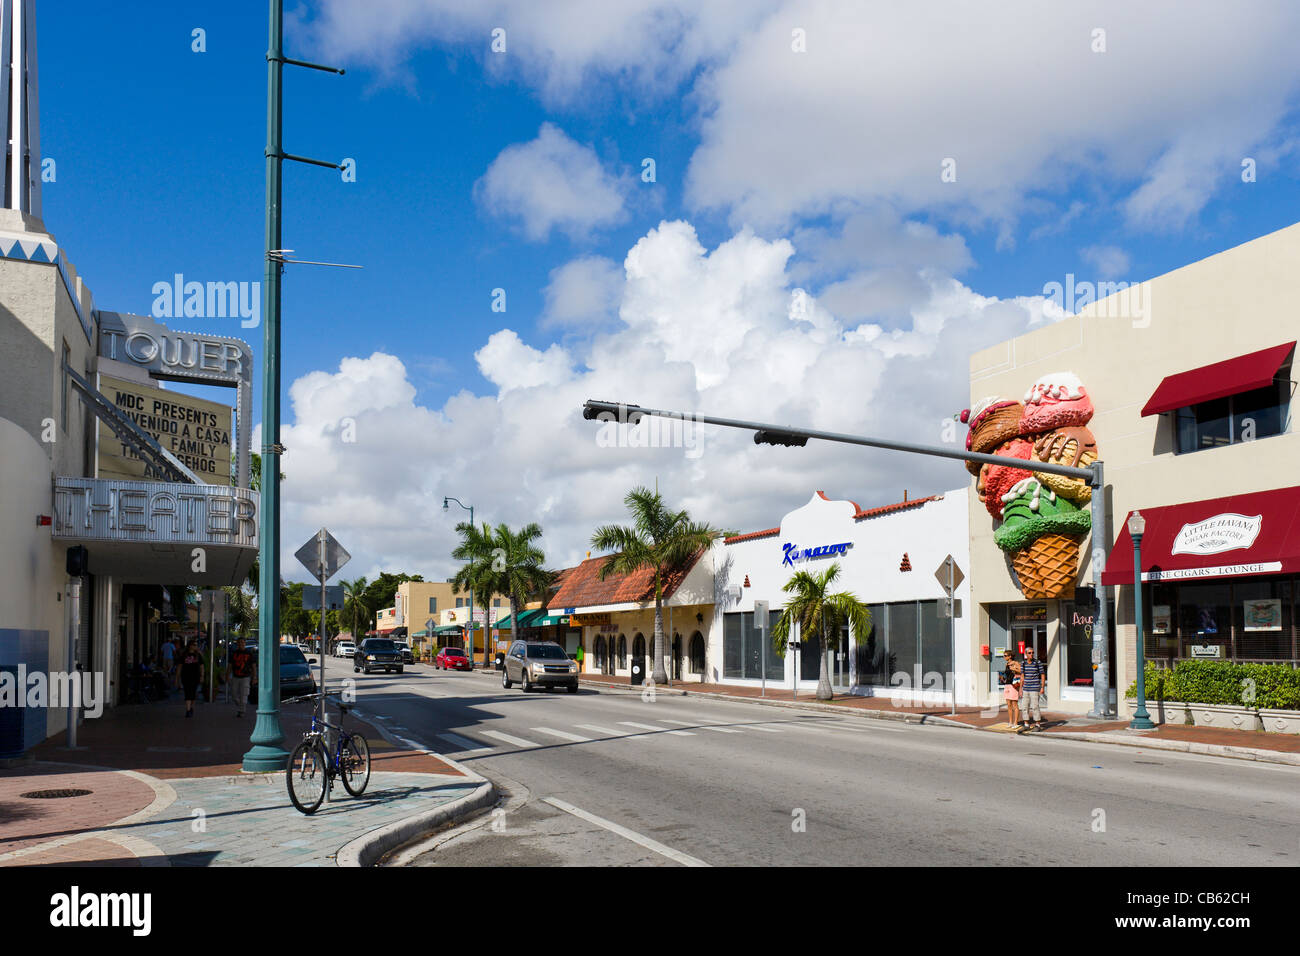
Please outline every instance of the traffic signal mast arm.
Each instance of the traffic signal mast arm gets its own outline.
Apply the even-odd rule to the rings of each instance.
[[[756,443],[803,445],[808,438],[991,464],[1000,464],[1031,471],[1048,473],[1087,480],[1092,488],[1099,488],[1101,480],[1099,463],[1083,468],[954,449],[949,447],[925,445],[839,433],[825,432],[786,426],[646,408],[631,404],[589,400],[583,406],[584,419],[610,421],[634,425],[645,415],[754,431]]]

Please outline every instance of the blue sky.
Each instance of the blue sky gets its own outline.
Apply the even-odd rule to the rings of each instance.
[[[355,184],[326,169],[285,164],[284,243],[303,258],[362,264],[363,271],[292,266],[284,279],[284,420],[300,429],[286,459],[286,540],[331,520],[359,544],[358,572],[398,566],[438,575],[448,569],[449,522],[412,530],[411,509],[444,493],[478,498],[491,520],[543,520],[558,564],[580,556],[595,520],[618,520],[625,487],[656,480],[719,525],[770,525],[821,482],[865,504],[962,485],[961,467],[839,465],[823,454],[766,460],[742,494],[723,490],[742,449],[721,439],[699,460],[664,454],[591,460],[572,396],[627,386],[631,400],[899,433],[964,405],[965,355],[1042,321],[1040,297],[1048,281],[1149,278],[1295,221],[1297,69],[1282,37],[1294,36],[1295,16],[1284,4],[1251,4],[1253,15],[1215,24],[1159,2],[1140,12],[1101,2],[1067,18],[1011,3],[1004,23],[964,25],[968,11],[925,20],[885,5],[784,2],[679,4],[667,0],[539,5],[497,0],[472,7],[435,0],[324,1],[290,5],[287,54],[347,66],[346,77],[286,69],[285,149],[358,164]],[[266,16],[264,4],[111,5],[70,0],[38,10],[43,155],[57,162],[57,179],[43,188],[45,220],[106,310],[149,312],[155,281],[262,279]],[[855,373],[835,364],[848,335],[877,384],[925,355],[938,394],[929,398],[857,390]],[[548,142],[597,179],[558,214],[527,172]],[[586,257],[597,264],[569,288],[602,301],[590,316],[547,315],[553,271]],[[789,339],[779,314],[745,331],[723,326],[776,310],[794,288],[806,288],[829,317]],[[845,377],[841,400],[874,409],[860,416],[804,400],[807,383]],[[172,324],[247,337],[260,350],[260,334],[231,319],[194,319]],[[337,446],[337,420],[351,409],[363,427],[358,449]],[[811,354],[792,372],[741,355]],[[304,379],[331,402],[291,402],[290,385]],[[663,221],[688,223],[703,250],[657,229]],[[1014,303],[1023,315],[984,322],[989,299]],[[950,308],[941,332],[922,333],[920,315]],[[649,275],[624,274],[625,260],[639,243]],[[942,192],[939,163],[952,154],[959,174]],[[490,52],[491,28],[507,29],[507,53]],[[673,329],[684,302],[700,305],[699,317]],[[708,358],[695,361],[681,339],[695,334]],[[642,158],[655,158],[657,182],[640,182]],[[1256,159],[1256,182],[1241,182],[1241,158]],[[492,312],[492,289],[506,289],[507,312]],[[206,52],[192,52],[192,29],[206,30]],[[411,461],[396,471],[381,464],[398,450]],[[715,252],[739,236],[735,263]],[[951,280],[965,305],[934,290]],[[852,241],[836,238],[853,222],[865,230]],[[1106,27],[1108,48],[1096,51],[1095,25]],[[806,29],[806,51],[790,49],[797,29]]]

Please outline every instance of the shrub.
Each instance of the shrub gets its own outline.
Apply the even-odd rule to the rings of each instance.
[[[1145,691],[1148,699],[1198,703],[1246,706],[1258,709],[1277,709],[1300,710],[1300,670],[1287,664],[1238,663],[1218,661],[1181,660],[1171,669],[1160,668],[1148,660],[1145,670]],[[1125,693],[1128,698],[1136,698],[1136,680]],[[1246,699],[1253,686],[1253,700]]]

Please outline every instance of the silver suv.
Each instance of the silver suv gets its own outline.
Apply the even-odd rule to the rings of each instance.
[[[570,693],[578,693],[578,665],[569,659],[562,647],[554,642],[515,641],[510,647],[505,657],[502,672],[502,686],[508,690],[517,681],[525,692],[531,691],[535,686],[547,687],[565,685]]]

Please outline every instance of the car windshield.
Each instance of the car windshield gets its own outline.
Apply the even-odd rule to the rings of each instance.
[[[366,650],[371,652],[380,651],[392,651],[396,649],[396,645],[390,640],[377,639],[366,642]]]
[[[280,645],[280,664],[302,664],[306,662],[303,653],[297,646],[291,645]]]
[[[459,648],[448,648],[444,650],[445,656],[465,657],[465,652]]]
[[[527,646],[527,657],[532,658],[563,660],[567,659],[566,655],[562,649],[557,645],[551,644],[532,644]]]

